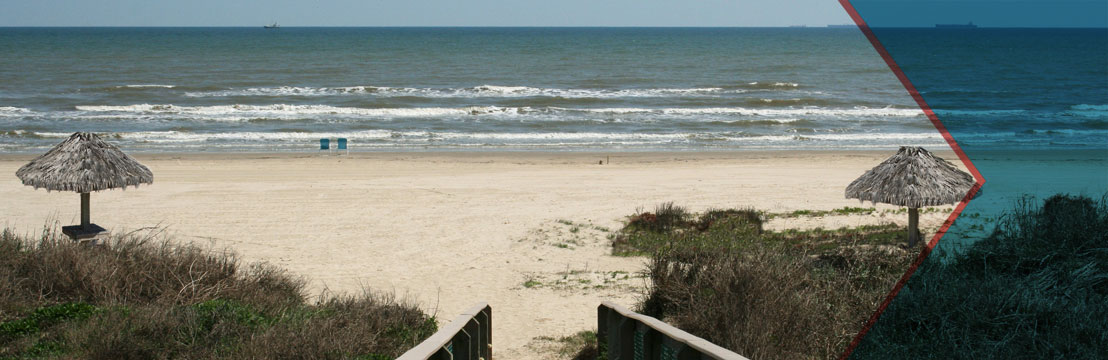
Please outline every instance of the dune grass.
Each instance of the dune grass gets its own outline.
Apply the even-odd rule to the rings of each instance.
[[[925,261],[852,354],[855,359],[917,358],[1040,358],[1099,359],[1108,358],[1108,283],[1108,200],[1057,194],[1040,202],[1026,198],[1001,218],[991,234],[958,253],[933,254]]]
[[[904,230],[894,225],[868,226],[841,229],[773,232],[762,229],[765,214],[752,209],[711,210],[700,214],[692,214],[672,204],[663,204],[653,212],[633,215],[625,227],[613,236],[613,253],[620,255],[650,255],[651,259],[648,268],[651,285],[639,311],[748,357],[759,359],[835,358],[843,351],[890,289],[905,271],[920,249],[902,249]]]
[[[550,356],[560,359],[587,360],[596,360],[598,355],[597,340],[597,335],[595,331],[587,330],[565,336],[557,337],[544,336],[536,337],[535,340],[550,344],[546,349],[540,350]]]
[[[905,232],[904,228],[891,223],[880,225],[867,225],[834,229],[785,230],[776,232],[763,230],[762,226],[769,214],[752,209],[711,209],[700,214],[693,214],[670,202],[657,206],[654,212],[641,212],[630,217],[626,226],[612,236],[613,254],[623,256],[649,256],[666,249],[739,249],[756,244],[789,247],[814,251],[832,251],[840,248],[860,245],[896,247],[904,242]]]
[[[40,239],[27,239],[6,230],[0,234],[0,358],[26,358],[49,357],[101,359],[138,358],[342,358],[385,359],[397,356],[437,330],[435,321],[414,306],[398,302],[390,296],[366,292],[357,296],[322,296],[310,303],[306,297],[303,281],[267,264],[243,266],[233,254],[215,253],[196,246],[177,244],[164,238],[117,236],[101,246],[81,246],[55,232],[45,231]]]

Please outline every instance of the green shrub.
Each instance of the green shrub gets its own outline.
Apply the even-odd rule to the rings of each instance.
[[[36,333],[43,328],[53,324],[73,319],[81,320],[86,319],[99,310],[96,307],[85,303],[66,303],[42,307],[35,309],[27,318],[0,323],[0,337],[7,338]]]
[[[903,251],[892,255],[876,251],[843,248],[834,253],[811,257],[809,253],[784,251],[782,247],[764,243],[755,243],[740,250],[673,249],[656,254],[649,265],[651,288],[639,311],[748,357],[761,359],[834,358],[846,347],[911,261],[912,255]],[[833,255],[838,261],[824,260]]]
[[[678,227],[686,225],[688,220],[689,214],[683,207],[677,206],[670,202],[657,205],[654,213],[646,212],[633,215],[630,219],[628,226],[637,229],[654,232],[666,232]]]
[[[625,227],[612,236],[613,254],[623,256],[650,255],[660,250],[675,248],[700,249],[740,249],[753,243],[772,243],[815,251],[833,250],[843,246],[866,245],[898,245],[904,241],[905,230],[895,224],[871,225],[831,230],[818,229],[808,230],[786,230],[778,232],[768,232],[763,229],[764,213],[751,209],[730,209],[726,210],[710,210],[696,216],[681,210],[683,222],[670,221],[666,226],[657,225],[661,221],[651,220],[650,213],[635,214]],[[679,208],[667,202],[657,208]]]
[[[650,213],[642,213],[634,215],[625,227],[613,236],[613,254],[622,256],[633,255],[649,255],[661,249],[676,247],[691,247],[711,249],[741,246],[744,241],[758,238],[762,233],[762,215],[754,210],[710,210],[696,217],[688,213],[682,208],[666,202],[655,209],[665,216],[655,216]]]
[[[44,232],[42,239],[28,240],[6,230],[0,234],[0,358],[51,357],[101,359],[148,358],[394,358],[435,332],[436,321],[411,305],[396,302],[393,298],[368,292],[358,296],[330,297],[311,304],[304,299],[304,281],[270,265],[241,266],[233,254],[214,252],[191,245],[175,244],[165,238],[115,237],[102,246],[80,246],[54,232]]]
[[[652,256],[648,268],[651,284],[639,312],[656,317],[679,328],[748,357],[762,359],[833,358],[839,355],[907,268],[917,253],[890,244],[902,244],[903,229],[894,225],[868,226],[841,229],[773,232],[762,229],[765,214],[751,209],[706,211],[698,216],[686,214],[684,223],[667,227],[648,227],[633,221],[613,236],[613,252],[617,254],[647,254]]]

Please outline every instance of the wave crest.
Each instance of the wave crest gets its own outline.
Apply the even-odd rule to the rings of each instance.
[[[186,97],[243,97],[247,96],[264,97],[295,96],[311,97],[322,96],[363,95],[385,97],[414,96],[432,98],[536,97],[585,98],[625,98],[648,97],[689,96],[713,96],[742,93],[743,89],[726,90],[718,87],[692,88],[605,89],[568,89],[519,86],[482,85],[468,88],[424,88],[363,86],[341,87],[301,87],[287,86],[264,88],[230,89],[215,91],[199,91],[185,92]]]
[[[686,117],[691,116],[739,116],[784,118],[788,119],[809,116],[834,117],[920,117],[924,115],[919,109],[851,107],[843,108],[806,107],[800,108],[747,108],[743,107],[687,108],[593,108],[476,106],[453,108],[434,107],[426,108],[373,108],[339,107],[327,105],[294,105],[290,104],[248,105],[180,106],[171,104],[138,104],[120,106],[112,105],[76,106],[76,110],[95,113],[105,112],[155,114],[179,114],[208,116],[215,121],[227,117],[238,119],[245,117],[271,117],[280,118],[296,116],[336,115],[343,116],[392,118],[397,117],[439,117],[493,115],[557,115],[561,114],[598,115],[653,115]]]
[[[0,106],[0,117],[21,116],[33,113],[31,110],[24,108],[5,106]]]

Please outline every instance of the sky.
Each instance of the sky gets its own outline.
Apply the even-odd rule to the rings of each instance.
[[[440,0],[55,0],[0,0],[0,26],[258,26],[276,21],[283,26],[702,26],[719,27],[742,26],[818,26],[853,23],[837,0]],[[932,26],[936,23],[974,23],[984,27],[1108,27],[1108,0],[851,0],[873,26]]]
[[[283,26],[771,26],[847,24],[852,22],[837,0],[498,0],[196,0],[190,1],[108,0],[0,0],[0,26],[258,26],[276,21]]]

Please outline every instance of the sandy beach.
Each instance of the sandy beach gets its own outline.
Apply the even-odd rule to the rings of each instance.
[[[265,154],[135,154],[155,175],[154,185],[92,194],[92,221],[119,234],[146,228],[163,229],[177,241],[191,241],[237,252],[245,261],[274,263],[310,280],[312,292],[350,293],[366,288],[397,294],[446,321],[479,300],[488,301],[493,306],[495,354],[503,359],[538,358],[536,337],[566,335],[595,328],[595,308],[604,298],[634,307],[646,282],[639,274],[646,258],[610,256],[607,236],[635,211],[671,201],[697,212],[710,208],[751,207],[774,213],[803,209],[826,210],[861,204],[843,197],[844,186],[896,151],[881,151],[780,151],[640,153],[441,152],[437,153]],[[0,155],[0,172],[7,176],[0,184],[1,224],[22,234],[35,234],[53,220],[64,226],[79,221],[79,197],[74,193],[47,192],[22,185],[13,173],[35,155]],[[871,215],[783,218],[770,221],[769,228],[852,226],[887,222],[906,223],[908,217]],[[924,229],[932,229],[948,216],[944,213],[926,213],[921,220]],[[962,168],[952,152],[935,153]]]

